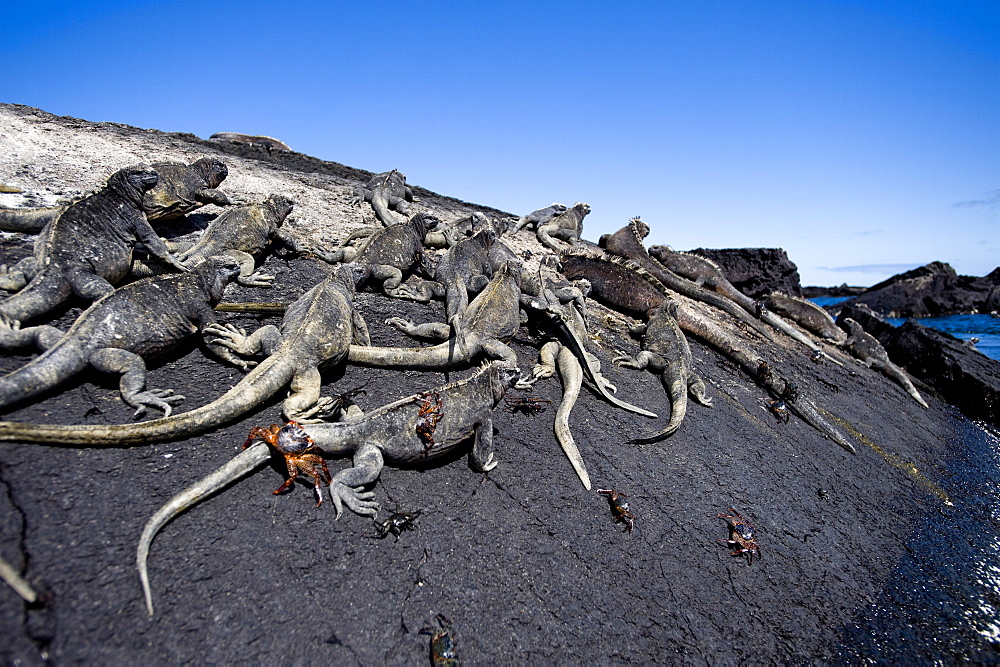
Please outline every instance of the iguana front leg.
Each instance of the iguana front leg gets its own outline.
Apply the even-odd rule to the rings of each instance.
[[[273,325],[264,326],[247,336],[245,330],[238,328],[231,324],[210,323],[204,327],[203,332],[207,348],[219,358],[245,371],[256,365],[257,361],[251,361],[241,358],[258,355],[269,356],[276,351],[281,341],[281,335],[279,329]]]
[[[483,423],[475,427],[474,443],[469,455],[470,466],[477,472],[486,473],[493,469],[499,462],[493,451],[493,427],[491,418],[487,418]]]
[[[8,268],[6,265],[0,266],[0,289],[10,292],[14,292],[19,291],[24,288],[37,273],[37,263],[34,257],[28,257],[19,261],[11,267]]]
[[[91,366],[102,372],[121,374],[120,383],[120,392],[123,400],[131,406],[137,408],[133,418],[141,418],[149,407],[163,410],[165,418],[172,413],[172,405],[183,401],[185,397],[181,395],[175,395],[171,389],[146,390],[146,366],[141,356],[127,350],[115,348],[103,348],[91,353],[89,360]]]
[[[409,336],[416,338],[426,338],[443,341],[448,339],[451,334],[451,328],[448,324],[437,322],[426,323],[417,325],[406,319],[399,317],[392,317],[385,320],[386,324],[396,329]]]
[[[225,193],[220,190],[212,188],[205,188],[196,192],[196,200],[204,204],[213,204],[222,207],[233,205],[233,203]]]
[[[356,451],[353,458],[353,467],[341,470],[332,477],[329,487],[329,493],[335,509],[337,520],[341,517],[344,504],[356,514],[375,517],[379,510],[379,505],[374,499],[374,491],[365,491],[361,488],[377,481],[384,464],[382,452],[375,444],[367,443],[360,446]]]
[[[414,284],[408,284],[400,285],[398,290],[396,296],[421,303],[428,303],[435,297],[440,298],[444,296],[445,292],[444,286],[435,281],[421,280]]]
[[[324,422],[323,417],[329,415],[336,406],[337,402],[333,398],[321,396],[322,380],[320,371],[316,368],[307,368],[295,373],[290,382],[290,391],[288,397],[282,402],[282,410],[287,420],[306,424]]]

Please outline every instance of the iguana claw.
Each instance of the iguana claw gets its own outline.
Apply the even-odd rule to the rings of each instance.
[[[237,279],[238,284],[245,286],[256,287],[271,287],[275,281],[275,276],[255,271],[255,272],[245,277],[241,277]]]
[[[329,493],[335,509],[336,515],[335,519],[339,520],[343,512],[343,505],[346,504],[349,509],[362,516],[377,516],[380,507],[377,501],[373,500],[375,496],[374,491],[368,491],[358,490],[343,483],[335,480],[329,486]]]
[[[129,404],[138,407],[132,419],[138,419],[145,415],[148,408],[156,408],[161,409],[164,413],[164,417],[168,417],[172,412],[172,404],[179,403],[186,399],[183,395],[175,395],[171,389],[159,389],[139,392],[127,398]]]

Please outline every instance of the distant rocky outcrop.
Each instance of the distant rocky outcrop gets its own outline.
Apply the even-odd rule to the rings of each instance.
[[[728,279],[742,292],[753,298],[758,298],[772,291],[778,291],[801,297],[800,279],[796,265],[789,258],[782,248],[754,248],[714,249],[698,248],[690,252],[710,259],[720,266]]]
[[[804,286],[801,288],[803,297],[807,298],[828,297],[851,297],[859,295],[866,291],[867,288],[862,286],[850,286],[844,283],[839,286],[830,287],[814,286]]]
[[[994,425],[1000,425],[1000,363],[985,356],[968,343],[950,335],[909,320],[899,327],[892,326],[864,304],[852,304],[842,308],[839,318],[851,317],[881,342],[892,361],[939,393],[944,400],[960,408],[965,415],[972,419],[979,419]]]
[[[1000,267],[984,277],[958,275],[949,264],[936,261],[923,266],[894,276],[871,287],[861,294],[842,305],[864,304],[885,317],[929,317],[978,312],[990,312],[1000,309]]]

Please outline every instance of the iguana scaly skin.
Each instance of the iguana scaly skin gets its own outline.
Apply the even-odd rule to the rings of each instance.
[[[846,333],[836,325],[835,321],[827,311],[811,301],[775,291],[772,291],[763,298],[767,308],[794,321],[803,327],[820,337],[831,341],[840,346],[847,338]]]
[[[646,369],[659,376],[671,402],[671,415],[668,423],[660,432],[629,441],[634,444],[648,444],[664,439],[676,431],[686,415],[688,394],[701,405],[710,407],[713,401],[705,395],[705,382],[694,372],[692,353],[685,337],[676,320],[678,307],[675,302],[668,300],[661,307],[652,311],[648,323],[635,328],[632,333],[643,336],[642,351],[634,358],[621,353],[612,361],[618,365],[639,370]]]
[[[649,226],[637,218],[632,218],[627,225],[613,234],[602,236],[601,241],[605,250],[609,254],[632,260],[660,282],[675,292],[721,309],[749,326],[769,340],[774,340],[767,328],[734,302],[691,281],[678,275],[661,264],[650,256],[643,244],[643,239],[649,234]]]
[[[866,366],[880,371],[899,385],[924,408],[930,407],[901,368],[893,363],[882,345],[875,337],[865,331],[858,322],[849,317],[843,317],[837,322],[846,329],[848,335],[842,346]]]
[[[145,390],[146,370],[144,359],[166,352],[187,337],[197,332],[208,334],[206,327],[214,322],[213,306],[221,299],[225,287],[238,275],[239,267],[232,259],[212,258],[190,273],[152,278],[130,284],[100,299],[81,315],[65,335],[57,329],[46,326],[10,330],[9,335],[20,338],[19,346],[34,341],[46,351],[23,367],[0,378],[0,409],[7,408],[59,386],[89,367],[105,372],[121,374],[120,386],[122,398],[140,414],[148,407],[160,408],[169,416],[172,403],[184,399],[168,390]]]
[[[365,186],[355,187],[351,201],[351,205],[359,205],[364,201],[370,202],[376,216],[385,227],[400,224],[389,209],[394,209],[403,215],[409,215],[410,211],[407,202],[419,201],[414,198],[412,191],[406,184],[406,176],[395,169],[372,177]]]
[[[246,363],[230,353],[235,352],[247,356],[260,352],[267,357],[235,386],[218,399],[197,409],[165,418],[133,424],[64,426],[0,422],[0,441],[13,441],[92,446],[127,446],[187,438],[232,421],[255,409],[287,387],[291,389],[281,408],[289,419],[307,421],[330,406],[330,399],[322,399],[320,371],[343,362],[352,341],[364,344],[369,343],[367,327],[352,302],[355,280],[359,277],[357,267],[346,265],[338,268],[335,274],[317,285],[288,307],[280,327],[266,326],[247,337],[229,327],[208,326],[205,332],[221,338],[213,339],[212,348],[225,347],[217,354],[246,368]]]
[[[211,223],[193,246],[177,254],[177,258],[190,268],[196,266],[210,257],[222,255],[233,257],[241,265],[241,273],[236,282],[245,286],[269,287],[275,278],[255,271],[257,257],[263,254],[274,240],[294,252],[303,252],[307,249],[291,234],[281,227],[293,209],[294,201],[281,195],[270,195],[263,203],[231,208]],[[145,266],[137,264],[133,269],[133,275],[158,274],[169,269],[158,265]]]
[[[156,163],[150,167],[159,177],[157,184],[143,196],[142,203],[148,222],[168,221],[182,216],[207,204],[226,206],[231,204],[229,198],[222,192],[216,189],[228,175],[228,169],[223,162],[215,158],[202,158],[189,165],[181,163]],[[0,209],[0,230],[29,233],[38,233],[50,222],[55,219],[68,208],[69,204],[48,207],[19,209]]]
[[[578,243],[582,233],[583,219],[592,209],[587,203],[576,203],[573,207],[553,217],[546,222],[537,224],[536,237],[541,244],[557,253],[561,252],[563,249],[554,239],[564,240],[571,248]]]
[[[417,213],[405,224],[396,224],[380,230],[371,236],[358,248],[343,247],[331,252],[319,249],[312,249],[315,254],[328,263],[354,262],[367,266],[368,274],[365,280],[379,282],[384,293],[390,296],[406,296],[398,291],[405,275],[423,266],[424,258],[423,240],[435,218],[427,214]]]
[[[748,313],[757,315],[760,319],[816,352],[820,353],[829,360],[840,365],[838,361],[830,357],[800,330],[766,308],[761,308],[760,304],[738,290],[725,277],[721,269],[712,261],[694,254],[677,252],[666,246],[651,246],[648,252],[649,256],[668,270],[716,292],[733,301]]]
[[[585,278],[590,281],[594,298],[611,308],[630,314],[640,313],[647,317],[651,308],[660,308],[666,299],[667,287],[637,264],[629,260],[609,255],[577,252],[563,254],[563,271],[570,279]],[[751,377],[755,378],[774,398],[785,397],[790,382],[771,376],[759,378],[757,373],[761,360],[740,340],[709,320],[682,306],[678,306],[677,323],[683,331],[694,334],[735,362]],[[854,446],[822,416],[807,398],[800,397],[796,400],[787,400],[789,408],[815,429],[852,453],[856,453]]]
[[[395,401],[347,422],[320,424],[303,427],[328,457],[353,456],[353,466],[340,471],[333,476],[329,490],[339,520],[344,505],[361,516],[376,516],[379,508],[372,492],[363,489],[377,481],[385,464],[414,464],[432,460],[448,453],[472,436],[473,442],[469,457],[470,466],[481,473],[490,471],[499,463],[493,452],[492,413],[507,391],[520,377],[519,369],[495,362],[480,368],[470,377]],[[146,562],[150,545],[157,532],[174,516],[255,470],[270,459],[270,451],[266,443],[258,442],[246,449],[223,467],[176,495],[150,519],[143,531],[137,551],[137,563],[149,613],[153,612]],[[429,395],[440,401],[439,419],[433,429],[432,442],[418,432]]]
[[[50,223],[36,243],[34,257],[18,263],[18,267],[30,281],[24,289],[0,303],[0,318],[8,323],[25,321],[48,313],[58,308],[74,294],[86,300],[95,300],[113,291],[113,284],[123,279],[131,269],[133,249],[137,243],[142,242],[152,255],[179,270],[187,270],[167,249],[164,243],[151,228],[141,209],[141,201],[144,193],[156,184],[158,177],[155,172],[143,167],[132,167],[120,170],[111,176],[105,188],[73,204],[57,219]],[[0,347],[6,347],[4,331],[0,328]]]

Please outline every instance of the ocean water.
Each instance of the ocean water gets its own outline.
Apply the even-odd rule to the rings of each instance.
[[[952,335],[957,338],[968,341],[976,337],[975,347],[987,357],[1000,361],[1000,317],[994,317],[988,314],[976,314],[972,315],[955,315],[939,317],[917,318],[916,321],[924,325]],[[818,305],[825,307],[845,301],[848,297],[818,297],[811,300]],[[887,322],[899,327],[907,318],[887,318]]]

